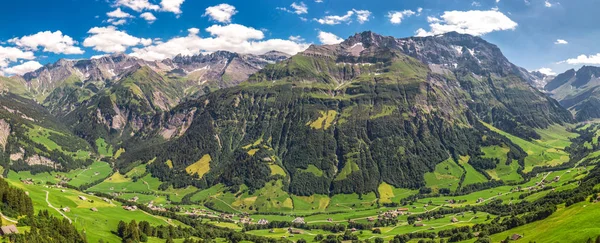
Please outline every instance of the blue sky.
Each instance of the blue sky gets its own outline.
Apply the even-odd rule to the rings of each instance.
[[[600,36],[597,13],[600,8],[600,1],[592,0],[364,0],[227,0],[220,1],[203,0],[24,0],[5,2],[0,10],[2,21],[0,36],[0,75],[21,74],[62,58],[78,59],[123,52],[149,60],[158,60],[180,54],[189,55],[220,50],[250,53],[261,53],[273,49],[293,54],[312,44],[333,43],[359,32],[370,30],[380,34],[401,37],[438,34],[453,30],[480,36],[500,47],[509,60],[530,70],[543,69],[547,72],[559,72],[584,65],[600,65],[600,45],[595,44]]]

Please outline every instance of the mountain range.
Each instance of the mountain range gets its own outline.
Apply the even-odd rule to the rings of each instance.
[[[124,152],[112,160],[120,171],[127,171],[141,164],[147,164],[149,172],[163,181],[163,188],[193,186],[204,188],[221,183],[232,188],[245,186],[255,191],[273,179],[282,179],[288,192],[299,195],[376,192],[382,182],[401,188],[422,188],[425,184],[423,175],[448,158],[470,157],[475,169],[484,169],[481,147],[499,144],[510,149],[509,158],[522,164],[526,155],[523,150],[488,127],[492,126],[527,140],[540,139],[536,129],[571,122],[584,119],[594,118],[596,70],[589,67],[559,75],[546,84],[547,76],[526,70],[511,63],[496,46],[478,37],[455,33],[429,37],[396,38],[363,31],[336,45],[312,45],[306,50],[291,57],[277,52],[255,55],[218,52],[151,62],[120,54],[89,60],[62,60],[21,76],[2,78],[0,89],[5,91],[4,100],[14,106],[5,106],[0,126],[5,132],[14,130],[22,120],[9,110],[21,109],[17,104],[29,103],[39,114],[31,115],[33,122],[17,136],[23,137],[37,126],[46,127],[55,133],[88,141],[84,147],[75,147],[69,151],[89,151],[101,141]],[[26,161],[38,152],[16,144],[4,149],[5,157],[15,161]],[[88,162],[77,157],[72,163],[54,159],[48,148],[44,156],[53,166],[67,168]],[[555,99],[533,87],[543,86]],[[567,85],[580,91],[566,95]],[[40,123],[39,117],[48,117],[49,124]],[[0,137],[0,142],[11,139],[13,132],[10,136]],[[71,153],[60,151],[65,156]]]

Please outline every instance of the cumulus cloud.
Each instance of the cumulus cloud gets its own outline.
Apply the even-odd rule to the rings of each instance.
[[[149,12],[145,12],[140,15],[140,17],[147,21],[148,23],[152,23],[158,19],[153,15],[153,14]]]
[[[29,51],[24,51],[18,48],[14,47],[6,47],[0,46],[0,68],[4,68],[8,66],[11,62],[15,62],[19,60],[33,60],[35,57],[33,52]]]
[[[162,11],[171,12],[177,14],[181,14],[182,12],[180,8],[181,8],[181,6],[185,0],[162,0],[160,4],[161,5],[161,9]]]
[[[107,20],[107,22],[111,24],[116,26],[121,25],[123,25],[127,23],[127,20],[125,19],[111,19],[113,18]]]
[[[134,48],[132,55],[147,60],[160,60],[173,57],[180,54],[185,55],[195,55],[204,52],[212,52],[222,50],[240,53],[261,54],[274,50],[286,53],[293,55],[308,48],[308,44],[298,41],[278,39],[270,39],[264,40],[264,32],[253,28],[235,24],[227,25],[214,25],[206,29],[206,32],[210,34],[210,37],[203,37],[199,36],[199,30],[195,28],[189,29],[187,36],[173,38],[167,41],[158,43],[142,48]]]
[[[308,12],[308,8],[304,2],[301,2],[299,3],[294,2],[290,5],[293,10],[294,8],[294,11],[293,12],[299,15],[302,14],[307,14]]]
[[[352,18],[355,14],[356,16],[356,20],[360,23],[362,24],[368,21],[369,21],[370,17],[372,13],[370,11],[366,10],[360,10],[352,9],[354,10],[347,11],[345,15],[341,16],[337,15],[333,15],[325,16],[322,18],[315,18],[312,20],[319,22],[320,24],[331,25],[335,25],[343,23],[348,23],[352,22]]]
[[[567,44],[568,44],[568,41],[561,39],[557,39],[555,42],[555,44],[564,44],[562,45]]]
[[[112,26],[106,27],[97,27],[91,28],[88,32],[89,36],[84,40],[83,45],[86,47],[93,47],[94,50],[103,52],[108,53],[116,53],[125,52],[128,47],[136,46],[141,44],[145,44],[150,45],[153,40],[138,38],[130,35],[123,31],[118,30]]]
[[[290,36],[288,39],[295,42],[304,42],[305,40],[305,39],[298,35],[299,36]]]
[[[153,10],[155,11],[160,9],[160,6],[152,4],[147,0],[117,0],[115,4],[117,6],[124,6],[129,8],[137,12],[140,12],[144,10]]]
[[[215,21],[222,23],[230,23],[231,21],[232,16],[236,14],[237,12],[236,8],[234,6],[227,4],[223,3],[215,6],[207,7],[203,16],[209,16],[209,18]]]
[[[416,14],[414,11],[410,10],[404,10],[402,11],[393,11],[389,12],[387,16],[392,24],[400,24],[404,18],[409,17]]]
[[[137,12],[141,12],[146,10],[159,11],[171,12],[177,14],[181,14],[181,6],[185,0],[162,0],[159,5],[152,4],[149,0],[118,0],[115,2],[115,6],[122,6],[127,7]]]
[[[428,20],[431,30],[427,31],[423,29],[416,30],[416,36],[428,36],[442,34],[454,31],[463,34],[468,34],[478,36],[486,34],[494,31],[509,30],[514,30],[518,25],[518,24],[502,13],[496,10],[489,10],[485,11],[475,10],[469,11],[446,11],[440,18],[434,17],[429,17]]]
[[[553,6],[553,4],[547,0],[544,2],[545,7],[548,7],[549,8]]]
[[[343,39],[334,34],[328,32],[320,31],[319,32],[318,37],[319,41],[323,44],[329,45],[338,44],[344,41]]]
[[[536,71],[546,75],[551,76],[556,75],[556,73],[550,68],[541,68],[537,70],[534,71]]]
[[[559,64],[564,63],[570,64],[573,65],[600,65],[600,53],[596,53],[598,54],[588,55],[579,55],[579,56],[575,58],[571,58],[564,61],[559,62]]]
[[[3,69],[2,71],[6,74],[11,75],[23,75],[26,73],[34,71],[42,67],[43,67],[39,62],[35,61],[29,61],[22,64]]]
[[[318,19],[313,19],[316,21],[320,23],[321,24],[331,25],[335,25],[346,22],[349,22],[353,19],[351,19],[354,14],[354,11],[347,11],[347,13],[345,15],[341,16],[334,15],[326,16],[322,18]]]
[[[359,10],[353,9],[357,16],[357,21],[361,24],[362,24],[368,21],[372,13],[370,11],[366,10]]]
[[[125,12],[120,9],[122,8],[117,8],[116,10],[107,13],[107,16],[111,18],[132,18],[133,16],[128,13]]]
[[[26,36],[19,38],[14,38],[8,41],[11,43],[14,43],[16,46],[30,50],[38,50],[38,48],[43,47],[43,52],[51,52],[57,54],[82,54],[85,52],[78,47],[74,46],[78,43],[69,36],[64,34],[60,31],[50,32],[52,31],[45,31],[43,32],[39,32],[33,35]]]

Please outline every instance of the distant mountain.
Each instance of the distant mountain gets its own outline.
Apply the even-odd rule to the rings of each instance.
[[[543,89],[548,83],[549,82],[556,78],[556,75],[549,75],[542,73],[538,71],[533,71],[528,73],[530,73],[530,84],[535,87],[539,89]]]
[[[543,88],[550,93],[552,97],[558,100],[561,104],[572,112],[578,121],[583,121],[593,119],[600,118],[600,67],[588,66],[584,66],[576,71],[572,69],[558,75]]]
[[[523,162],[525,153],[508,140],[489,130],[484,122],[526,139],[541,138],[534,129],[572,121],[571,114],[555,101],[531,86],[524,70],[510,63],[497,47],[478,37],[453,33],[432,37],[398,39],[363,31],[336,45],[312,45],[307,50],[281,62],[269,65],[239,85],[214,91],[183,103],[155,121],[156,127],[163,131],[178,127],[171,124],[189,124],[168,142],[129,152],[119,159],[118,166],[124,170],[138,164],[153,161],[148,167],[150,172],[165,182],[164,189],[169,186],[182,187],[190,184],[202,188],[221,183],[236,190],[243,185],[252,191],[275,179],[284,181],[284,189],[297,195],[376,192],[382,181],[397,187],[419,188],[425,185],[423,174],[433,170],[437,164],[451,157],[468,156],[474,161],[483,161],[481,147],[495,144],[510,148],[509,158]],[[208,168],[201,171],[193,168]]]

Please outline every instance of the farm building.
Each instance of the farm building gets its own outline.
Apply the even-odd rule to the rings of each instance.
[[[265,225],[269,223],[269,221],[265,219],[261,219],[256,223],[260,225]]]
[[[518,240],[522,238],[522,235],[518,234],[514,234],[511,236],[511,240],[516,241],[514,240]]]
[[[84,196],[79,196],[78,198],[81,200],[85,201],[88,199]]]
[[[94,208],[89,209],[94,212],[98,212],[97,208],[94,207]]]
[[[455,217],[454,216],[451,220],[451,222],[455,223],[460,221]]]
[[[7,235],[15,233],[19,233],[18,230],[15,225],[7,225],[9,226],[4,226],[0,227],[0,234],[5,235]]]
[[[299,217],[295,218],[292,222],[292,223],[305,224],[305,221],[303,217]]]
[[[419,223],[415,223],[414,226],[415,227],[422,227],[425,225],[421,222],[417,222]]]

